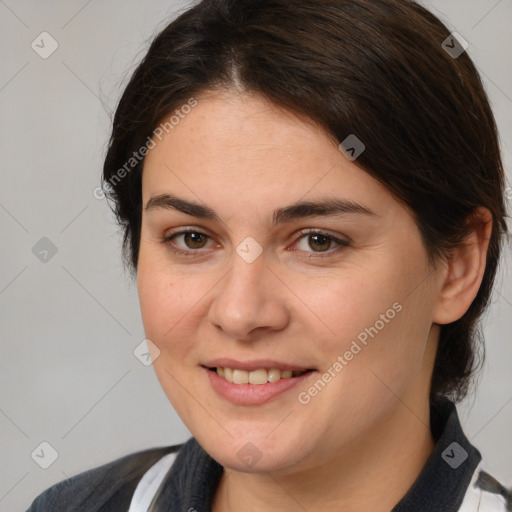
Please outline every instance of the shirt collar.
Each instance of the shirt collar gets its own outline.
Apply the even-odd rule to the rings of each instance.
[[[422,512],[454,512],[459,510],[474,472],[481,459],[481,454],[467,439],[462,429],[454,403],[440,396],[430,404],[431,430],[436,444],[424,468],[413,485],[407,493],[392,510],[392,512],[409,512],[413,511]]]

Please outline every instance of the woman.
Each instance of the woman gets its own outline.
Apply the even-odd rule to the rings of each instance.
[[[512,510],[510,493],[483,468],[480,454],[463,434],[454,404],[465,396],[478,362],[477,322],[488,303],[506,230],[503,172],[495,123],[485,92],[462,39],[421,6],[407,0],[306,0],[296,3],[279,0],[217,0],[200,2],[160,32],[127,86],[116,111],[102,178],[125,234],[126,259],[136,275],[146,337],[161,386],[193,437],[185,444],[136,453],[55,485],[36,499],[30,510],[226,511],[230,510],[471,511]]]

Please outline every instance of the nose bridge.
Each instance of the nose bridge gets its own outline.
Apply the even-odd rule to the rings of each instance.
[[[211,305],[208,317],[210,322],[228,334],[239,339],[247,338],[250,332],[257,328],[281,329],[287,321],[287,314],[286,307],[280,296],[276,291],[275,278],[267,267],[262,248],[258,249],[253,241],[245,239],[236,249],[233,255],[231,268],[219,285],[217,293]]]

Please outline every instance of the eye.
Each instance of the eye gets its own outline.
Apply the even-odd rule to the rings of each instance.
[[[329,256],[350,245],[348,241],[340,239],[328,233],[322,231],[320,230],[310,229],[301,231],[302,236],[296,241],[294,245],[298,245],[298,249],[306,252],[310,252],[310,257],[324,257]],[[332,251],[331,249],[333,244],[337,246]],[[313,249],[312,252],[307,249]],[[325,255],[320,253],[327,253]]]
[[[198,252],[199,249],[204,249],[210,236],[196,229],[192,228],[175,233],[163,237],[162,242],[170,247],[172,251],[179,255],[194,256],[194,252]],[[177,244],[176,241],[181,239],[182,239],[182,244]]]
[[[350,245],[349,241],[343,240],[323,231],[314,229],[309,229],[300,231],[301,236],[292,246],[298,246],[291,249],[305,252],[309,252],[309,258],[316,257],[325,257],[330,256],[346,247]],[[189,256],[194,256],[200,253],[200,249],[207,249],[207,244],[211,237],[195,228],[190,228],[162,237],[162,243],[170,247],[173,252],[178,255]],[[181,239],[182,244],[177,243]],[[312,248],[312,251],[307,250]],[[335,245],[334,249],[331,248]]]

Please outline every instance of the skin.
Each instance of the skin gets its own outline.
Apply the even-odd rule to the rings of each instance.
[[[384,187],[341,153],[336,142],[313,122],[283,110],[260,97],[248,93],[210,91],[198,98],[198,105],[150,151],[144,162],[142,191],[144,207],[154,196],[169,194],[213,208],[222,221],[200,219],[166,207],[143,209],[138,270],[138,288],[145,333],[160,351],[153,364],[164,392],[194,437],[225,469],[213,503],[213,512],[237,510],[358,510],[389,511],[404,495],[420,473],[434,446],[429,426],[429,385],[441,325],[462,317],[476,295],[484,270],[491,220],[488,210],[478,209],[465,245],[432,268],[411,212]],[[306,382],[262,405],[240,406],[223,399],[212,389],[202,364],[220,356],[242,361],[269,358],[317,370]],[[313,200],[327,196],[355,201],[374,211],[373,216],[352,213],[333,217],[311,217],[271,226],[272,211],[300,200]],[[397,302],[402,308],[307,405],[299,402],[298,393],[307,390],[348,349],[359,333],[371,326]],[[250,264],[237,254],[236,247],[250,235],[264,251]],[[316,240],[298,231],[313,228],[350,243],[346,246]],[[251,468],[236,454],[249,441],[262,456]],[[208,236],[198,240],[182,235],[168,238],[189,226]],[[171,247],[187,251],[191,256],[177,255]]]

